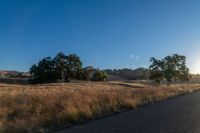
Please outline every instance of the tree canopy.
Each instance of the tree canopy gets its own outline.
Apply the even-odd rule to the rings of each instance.
[[[186,57],[182,55],[174,54],[170,56],[167,56],[164,58],[160,60],[157,59],[153,57],[150,60],[152,63],[149,68],[150,68],[150,79],[158,83],[159,83],[163,80],[165,80],[169,83],[180,81],[188,81],[190,78],[189,72],[189,68],[186,65]]]
[[[86,78],[87,75],[83,72],[85,72],[82,67],[82,63],[79,57],[75,54],[70,54],[66,56],[64,53],[60,52],[53,59],[50,57],[45,58],[38,62],[40,63],[36,64],[35,64],[31,67],[30,72],[31,73],[33,77],[31,80],[32,83],[46,83],[62,81],[63,82],[68,82],[73,79],[81,79]]]

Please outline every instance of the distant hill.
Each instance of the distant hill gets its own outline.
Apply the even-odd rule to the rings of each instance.
[[[31,75],[27,72],[12,71],[6,70],[0,70],[0,78],[29,78],[30,76]]]
[[[123,69],[108,69],[104,70],[108,75],[108,80],[147,80],[149,79],[149,75],[150,75],[149,69],[145,68],[139,68],[132,70],[134,69],[129,69],[125,68]]]
[[[28,84],[28,79],[30,78],[30,74],[27,72],[10,71],[8,70],[0,70],[0,83],[16,84]]]

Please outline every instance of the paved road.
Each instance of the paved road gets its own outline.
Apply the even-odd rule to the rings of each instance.
[[[194,93],[178,97],[164,101],[159,103],[151,104],[144,106],[137,110],[129,111],[98,120],[87,123],[77,126],[72,127],[55,133],[200,133],[200,91]]]

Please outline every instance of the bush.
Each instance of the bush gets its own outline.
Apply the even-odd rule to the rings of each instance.
[[[107,78],[107,74],[105,72],[101,71],[98,71],[94,73],[93,78],[94,81],[105,81]]]

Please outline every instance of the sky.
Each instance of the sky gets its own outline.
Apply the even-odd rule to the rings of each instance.
[[[28,71],[32,64],[37,63],[41,58],[49,56],[53,57],[59,52],[63,52],[66,54],[74,53],[79,55],[85,66],[93,66],[101,69],[112,68],[110,69],[146,67],[150,65],[149,61],[150,57],[162,58],[168,55],[175,53],[181,54],[187,56],[187,63],[192,73],[200,73],[200,0],[0,0],[0,69],[9,70]]]

